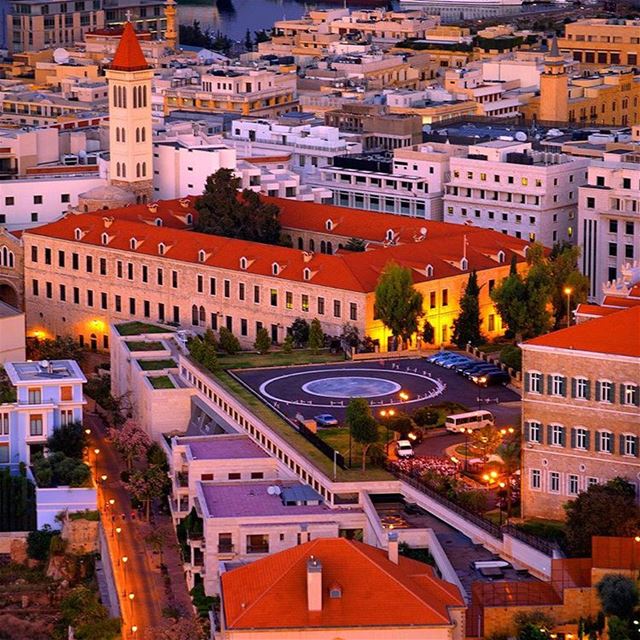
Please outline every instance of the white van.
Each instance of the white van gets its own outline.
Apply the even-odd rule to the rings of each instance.
[[[492,426],[496,423],[494,417],[489,411],[476,411],[466,413],[451,415],[446,418],[445,425],[447,431],[454,432],[462,432],[466,429],[476,430],[488,426]]]

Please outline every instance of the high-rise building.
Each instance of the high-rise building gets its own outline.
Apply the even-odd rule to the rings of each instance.
[[[114,58],[106,73],[109,84],[110,146],[110,177],[112,185],[124,188],[135,193],[138,202],[146,202],[150,197],[152,190],[153,160],[152,147],[152,122],[151,93],[153,73],[145,58],[132,25],[129,21],[125,26],[123,34]]]

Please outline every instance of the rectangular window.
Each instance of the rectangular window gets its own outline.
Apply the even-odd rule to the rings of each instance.
[[[245,291],[245,284],[243,283],[239,283],[238,286],[238,298],[240,301],[244,301],[246,296]]]
[[[204,277],[198,273],[197,278],[197,292],[199,293],[203,293],[204,291]]]
[[[270,292],[270,302],[271,306],[277,306],[278,302],[278,294],[276,289],[271,289]]]
[[[99,271],[101,276],[106,276],[107,274],[107,262],[105,258],[100,258],[99,263]]]
[[[94,303],[94,292],[91,290],[87,290],[87,306],[89,307],[93,307]]]
[[[436,292],[430,292],[429,297],[429,305],[430,309],[435,309],[436,307]]]
[[[589,399],[589,381],[585,378],[575,378],[575,398],[582,399]]]
[[[223,294],[225,298],[229,298],[230,296],[230,281],[226,279],[223,282]]]
[[[104,311],[108,308],[108,300],[107,293],[103,292],[101,294],[101,307]]]
[[[180,324],[180,310],[179,306],[174,305],[172,310],[173,312],[173,322],[177,324]]]
[[[552,375],[551,378],[551,394],[557,396],[566,396],[565,387],[565,377],[561,375]]]
[[[73,303],[76,304],[80,304],[80,291],[78,287],[73,287]]]
[[[301,308],[303,312],[308,312],[309,310],[309,296],[306,294],[302,294],[301,297]]]
[[[289,291],[285,292],[285,305],[286,309],[290,310],[293,309],[293,293]]]
[[[259,305],[260,301],[260,289],[259,285],[254,285],[254,303]]]
[[[443,289],[442,292],[442,305],[443,307],[448,306],[448,291],[447,289]]]
[[[72,269],[74,270],[78,270],[79,268],[79,255],[76,253],[72,253]]]
[[[568,495],[572,495],[574,496],[578,494],[579,490],[579,480],[578,476],[574,474],[570,474],[568,477],[567,487],[567,491]]]
[[[38,247],[36,246],[32,246],[31,249],[31,261],[35,263],[39,262],[38,261]]]
[[[528,424],[528,441],[536,443],[541,443],[542,439],[542,426],[540,422],[530,421]]]
[[[559,472],[549,472],[549,493],[560,493],[560,476]]]
[[[45,294],[48,299],[52,299],[52,283],[50,282],[46,282],[45,285]]]
[[[355,303],[350,303],[349,310],[350,308],[349,314],[350,320],[353,321],[357,321],[357,304]]]
[[[62,284],[60,285],[59,286],[59,296],[61,301],[66,301],[66,286]]]
[[[143,303],[143,314],[145,318],[149,318],[150,316],[150,303],[148,300],[144,300]]]
[[[599,395],[598,400],[602,402],[613,403],[613,390],[614,386],[612,382],[608,381],[599,381]]]
[[[70,401],[73,399],[72,396],[72,392],[73,390],[71,386],[61,386],[60,389],[60,397],[61,401]]]
[[[318,297],[317,302],[317,309],[318,315],[324,315],[325,313],[325,299],[322,297]]]
[[[532,490],[541,490],[541,471],[537,469],[532,469],[530,473],[530,485]]]
[[[115,295],[114,300],[114,307],[116,312],[121,312],[122,308],[121,300],[121,296],[119,295]]]
[[[529,374],[529,391],[535,393],[542,393],[542,373],[533,372]]]
[[[60,268],[64,268],[65,266],[65,252],[59,249],[58,254],[58,264]]]
[[[164,273],[162,268],[158,268],[157,271],[157,285],[162,286],[164,282]]]
[[[129,312],[132,316],[136,314],[136,302],[135,298],[129,298]]]
[[[217,282],[215,277],[210,277],[209,280],[209,293],[212,297],[217,295]]]
[[[579,427],[575,429],[574,434],[575,441],[573,446],[577,449],[584,450],[589,450],[589,433],[587,429]]]
[[[241,322],[240,332],[242,336],[247,336],[248,334],[248,324],[246,319],[242,318],[240,322]]]
[[[50,248],[45,248],[44,255],[44,261],[46,265],[51,265],[52,263],[52,252]]]
[[[171,280],[172,288],[178,288],[178,272],[174,270],[172,270],[171,275]]]
[[[33,296],[38,296],[39,294],[39,284],[37,280],[33,278],[32,283],[32,292]]]
[[[613,433],[605,431],[601,431],[598,435],[599,435],[599,451],[606,453],[613,453]]]
[[[133,263],[129,262],[127,264],[127,276],[128,280],[133,280],[134,278],[134,267]]]
[[[85,262],[86,268],[86,272],[88,273],[92,273],[93,271],[93,257],[91,256],[86,256]]]
[[[161,322],[165,322],[165,306],[163,303],[159,303],[158,306],[158,317]]]
[[[638,453],[638,439],[635,435],[627,434],[622,437],[623,443],[623,447],[624,455],[629,456],[637,457]]]
[[[28,388],[28,404],[42,404],[42,392],[40,388]]]
[[[624,405],[632,405],[639,406],[639,389],[638,385],[630,384],[624,384],[623,387],[622,401]]]
[[[148,283],[148,266],[146,265],[142,265],[142,269],[141,278],[143,283]]]
[[[123,278],[123,262],[119,260],[116,263],[116,274],[117,278]]]
[[[341,302],[338,300],[334,300],[333,305],[333,313],[334,317],[339,318],[341,317]]]
[[[550,431],[551,435],[549,444],[556,446],[564,446],[565,442],[565,438],[564,429],[561,425],[550,425]]]
[[[30,436],[43,436],[43,416],[40,414],[34,414],[30,416],[29,420],[30,430]]]

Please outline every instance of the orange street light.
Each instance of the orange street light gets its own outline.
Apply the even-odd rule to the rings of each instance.
[[[132,592],[127,595],[132,602],[135,597],[135,594]]]
[[[636,543],[640,543],[640,536],[635,536],[635,538],[634,539]]]
[[[108,476],[106,474],[102,474],[101,477],[101,479],[103,483],[106,482]]]
[[[496,479],[498,475],[496,471],[491,471],[490,474],[491,479],[494,480]]]
[[[85,429],[85,434],[88,435],[90,435],[91,434],[91,430],[88,428]]]
[[[110,498],[108,502],[111,507],[115,504],[115,500],[114,498]]]
[[[567,285],[563,291],[567,298],[567,327],[570,327],[571,319],[571,294],[573,293],[573,289]]]
[[[401,400],[405,401],[409,399],[409,395],[406,391],[402,391],[398,393]]]
[[[386,418],[387,414],[387,411],[383,409],[383,410],[380,411],[380,416],[384,418]]]
[[[131,632],[135,634],[137,632],[138,628],[136,625],[132,625],[131,628]]]
[[[120,534],[122,530],[121,527],[116,527],[115,530],[116,534]]]
[[[484,474],[482,477],[483,481],[487,482],[487,484],[490,480],[490,476],[488,474]]]
[[[100,449],[99,448],[95,448],[94,450],[94,454],[97,456],[100,452]]]

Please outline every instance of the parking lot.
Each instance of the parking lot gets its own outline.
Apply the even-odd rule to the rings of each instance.
[[[257,393],[263,400],[293,419],[299,414],[308,419],[320,414],[330,413],[342,423],[350,398],[365,396],[374,412],[391,408],[411,413],[420,407],[448,402],[460,403],[472,410],[484,407],[494,414],[498,426],[520,425],[520,396],[505,386],[482,388],[453,371],[428,362],[423,358],[416,359],[378,360],[292,367],[236,370],[234,374]],[[459,436],[450,435],[444,437],[455,438]]]

